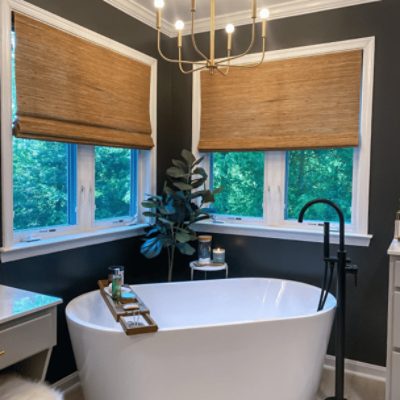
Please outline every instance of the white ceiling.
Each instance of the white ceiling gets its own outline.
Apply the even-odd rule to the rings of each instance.
[[[172,23],[179,19],[186,21],[190,19],[191,15],[190,11],[191,7],[191,0],[165,0],[164,17],[167,21]],[[251,14],[252,0],[216,0],[216,11],[218,16],[239,12],[247,11],[250,19]],[[197,7],[196,16],[199,18],[208,18],[210,14],[210,0],[197,0]],[[258,0],[257,5],[260,8],[282,3],[285,1],[279,0]],[[142,0],[142,5],[150,10],[154,10],[154,0]],[[290,0],[291,4],[297,0]]]
[[[270,8],[270,20],[317,12],[352,6],[379,1],[382,0],[257,0],[257,5],[258,9],[265,7]],[[251,20],[251,0],[216,0],[217,15],[216,22],[217,29],[224,28],[227,23],[232,23],[236,25],[243,25],[248,24]],[[182,19],[185,23],[184,35],[190,33],[191,5],[191,0],[165,0],[165,7],[163,11],[163,24],[162,31],[167,35],[172,37],[176,35],[174,24],[177,19]],[[103,0],[135,18],[155,28],[155,15],[154,0]],[[204,32],[209,30],[210,0],[197,0],[196,25],[196,32]]]

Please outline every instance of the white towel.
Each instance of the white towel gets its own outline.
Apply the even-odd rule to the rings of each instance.
[[[0,400],[63,400],[63,395],[44,384],[29,381],[15,375],[3,374],[5,375],[0,375]]]

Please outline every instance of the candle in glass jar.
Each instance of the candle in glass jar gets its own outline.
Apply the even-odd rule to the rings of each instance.
[[[216,248],[214,249],[213,250],[213,262],[216,263],[225,263],[225,249],[221,248]]]

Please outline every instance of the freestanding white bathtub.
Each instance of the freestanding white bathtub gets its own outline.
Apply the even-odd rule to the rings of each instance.
[[[159,332],[128,337],[113,319],[98,291],[85,294],[71,301],[66,310],[68,324],[80,377],[86,400],[245,400],[314,400],[317,391],[337,301],[329,295],[324,311],[316,312],[320,289],[301,283],[273,279],[245,278],[234,279],[140,285],[132,286],[150,309],[153,317],[159,325]]]

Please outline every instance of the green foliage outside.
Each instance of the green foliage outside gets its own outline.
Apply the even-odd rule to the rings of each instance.
[[[121,217],[130,215],[131,207],[131,159],[132,151],[128,149],[124,149],[108,147],[95,147],[95,197],[96,207],[95,216],[96,220],[110,218]]]
[[[286,214],[285,219],[297,219],[300,210],[308,201],[321,197],[329,199],[338,204],[344,211],[347,223],[351,221],[353,158],[353,148],[337,149],[292,151],[287,152],[287,163]],[[264,177],[264,152],[230,152],[228,153],[214,153],[212,157],[213,182],[214,186],[221,186],[225,189],[216,196],[214,207],[218,214],[248,217],[263,217]],[[337,221],[336,213],[324,205],[317,205],[307,212],[305,219],[319,221]]]
[[[353,154],[354,152],[352,148],[344,148],[342,149],[310,150],[302,151],[291,151],[287,153],[287,202],[286,217],[289,219],[297,219],[299,212],[305,203],[316,198],[325,198],[333,201],[342,209],[345,215],[346,222],[351,222],[352,188],[353,162]],[[308,220],[326,221],[337,221],[337,215],[331,208],[321,204],[315,206],[307,211],[305,218]]]
[[[214,206],[218,214],[251,217],[263,217],[264,171],[264,152],[228,152],[226,153],[213,153],[212,158],[213,187],[223,187],[223,191],[216,196],[216,200]]]
[[[14,170],[13,174],[14,224],[14,230],[34,228],[68,224],[67,204],[68,200],[68,145],[60,143],[47,142],[13,138],[13,151],[14,157],[13,166]]]

